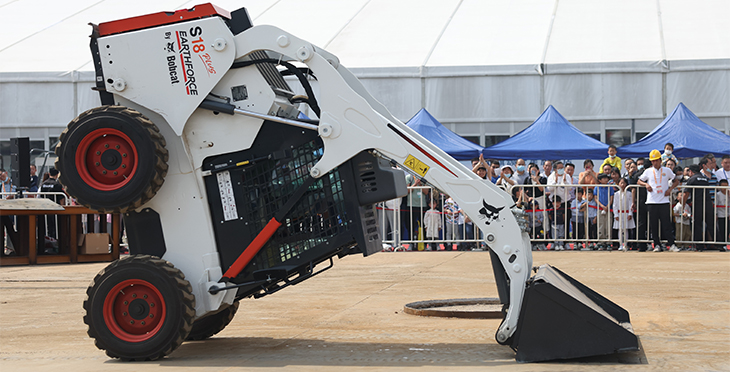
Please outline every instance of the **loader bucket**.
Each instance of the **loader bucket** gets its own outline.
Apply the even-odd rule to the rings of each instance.
[[[556,268],[543,264],[527,285],[516,332],[513,336],[511,346],[516,352],[516,361],[521,362],[532,362],[612,354],[619,352],[639,351],[638,340],[632,329],[627,311]]]

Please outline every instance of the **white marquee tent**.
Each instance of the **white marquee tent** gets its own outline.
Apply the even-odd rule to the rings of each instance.
[[[726,133],[730,133],[730,21],[730,0],[625,0],[603,1],[569,0],[532,0],[512,1],[490,0],[220,0],[213,3],[230,11],[246,5],[255,24],[272,24],[321,46],[338,56],[395,115],[404,121],[424,107],[448,128],[485,146],[526,128],[550,103],[584,133],[604,141],[626,145],[652,130],[681,101],[691,108],[703,121]],[[93,75],[88,44],[89,24],[149,13],[191,7],[205,0],[190,1],[178,0],[0,0],[0,107],[0,151],[4,156],[8,138],[22,134],[47,148],[71,119],[84,110],[99,105],[97,93],[91,91]]]

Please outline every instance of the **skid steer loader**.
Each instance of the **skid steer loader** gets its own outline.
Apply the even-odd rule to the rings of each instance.
[[[263,297],[312,277],[333,266],[333,258],[354,254],[370,255],[381,250],[374,203],[407,195],[403,169],[453,197],[481,230],[487,243],[505,318],[496,331],[496,341],[515,349],[517,361],[538,361],[608,354],[639,349],[626,311],[553,266],[542,265],[531,278],[532,258],[525,217],[506,193],[476,175],[392,116],[332,54],[273,26],[253,26],[245,8],[230,13],[209,3],[189,9],[152,14],[94,25],[90,44],[102,106],[86,111],[73,120],[61,136],[56,151],[62,184],[80,203],[98,211],[124,214],[131,256],[111,263],[92,280],[84,305],[88,333],[110,357],[126,360],[154,360],[170,354],[186,340],[207,339],[227,326],[235,314],[241,299]],[[299,108],[307,108],[314,119],[303,119]]]

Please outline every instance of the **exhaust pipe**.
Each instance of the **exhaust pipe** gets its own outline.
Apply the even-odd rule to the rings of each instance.
[[[638,339],[634,333],[627,311],[556,268],[543,264],[527,284],[516,331],[511,340],[510,346],[516,351],[515,359],[519,362],[533,362],[603,355],[639,350]]]

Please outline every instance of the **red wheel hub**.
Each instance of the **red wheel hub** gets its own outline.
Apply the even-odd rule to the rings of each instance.
[[[76,152],[75,161],[76,168],[83,181],[90,186],[101,191],[110,191],[119,189],[128,183],[134,175],[137,169],[139,160],[136,146],[128,136],[119,130],[108,128],[102,128],[93,131],[85,136],[81,141]]]
[[[117,284],[106,296],[103,308],[103,315],[106,325],[113,335],[124,341],[131,342],[141,342],[151,338],[162,328],[166,315],[166,308],[164,300],[158,289],[147,281],[136,279],[130,279]]]

